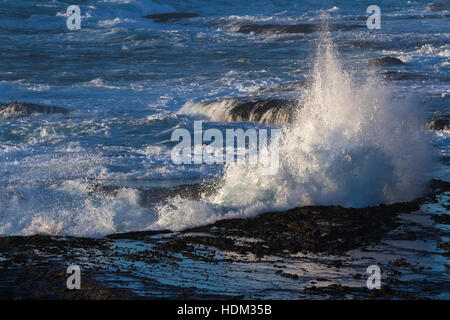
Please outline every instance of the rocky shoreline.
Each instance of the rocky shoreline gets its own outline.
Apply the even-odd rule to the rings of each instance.
[[[422,212],[424,206],[448,206],[448,200],[441,199],[450,192],[450,183],[435,180],[430,183],[430,193],[423,198],[413,202],[357,209],[334,206],[317,206],[296,208],[282,212],[268,212],[253,218],[222,220],[209,225],[178,232],[162,231],[145,231],[110,235],[104,238],[90,238],[58,237],[42,235],[0,237],[0,299],[196,299],[279,298],[284,299],[311,298],[316,299],[339,298],[347,299],[386,298],[412,299],[417,298],[442,298],[449,292],[450,262],[449,224],[448,213],[427,215]],[[365,268],[370,264],[379,264],[383,271],[383,289],[373,291],[365,288]],[[65,287],[66,269],[69,264],[78,264],[82,271],[82,290],[70,290]],[[240,280],[247,291],[241,292]],[[427,223],[423,222],[424,217],[431,217]]]

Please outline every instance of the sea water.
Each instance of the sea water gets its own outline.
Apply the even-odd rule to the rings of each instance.
[[[433,177],[448,180],[449,131],[427,132],[422,125],[429,119],[449,113],[449,9],[434,11],[427,1],[384,1],[381,5],[381,30],[363,28],[292,34],[269,33],[247,34],[235,32],[237,24],[297,24],[301,23],[358,25],[365,26],[369,1],[226,1],[148,1],[130,0],[65,2],[19,1],[8,0],[0,3],[0,102],[24,101],[72,109],[70,114],[46,114],[0,120],[0,235],[45,233],[84,236],[101,236],[109,233],[162,228],[179,229],[212,222],[222,218],[249,216],[263,212],[310,204],[336,204],[356,207],[411,200],[423,192],[426,181]],[[299,102],[295,123],[276,127],[282,129],[279,173],[273,176],[259,175],[259,168],[236,165],[175,165],[171,158],[171,133],[178,128],[192,129],[193,120],[203,119],[206,128],[254,128],[262,125],[253,123],[224,123],[215,118],[189,111],[189,107],[205,100],[261,96],[261,88],[270,88],[284,83],[305,83],[292,90],[271,93],[269,97],[294,99]],[[219,179],[225,182],[214,194],[195,201],[174,197],[165,203],[143,204],[140,190],[157,186],[172,186]],[[162,12],[196,12],[200,17],[158,23],[142,16]],[[386,55],[401,59],[406,65],[376,68],[368,66],[366,60]],[[77,3],[81,11],[81,30],[68,30],[66,8]],[[119,187],[116,193],[94,193],[91,187],[97,184]]]

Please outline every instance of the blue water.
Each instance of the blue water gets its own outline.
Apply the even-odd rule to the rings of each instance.
[[[281,24],[321,23],[323,14],[327,14],[329,23],[356,24],[365,25],[367,8],[373,1],[304,1],[296,0],[274,1],[166,1],[113,0],[109,1],[23,1],[7,0],[0,3],[0,102],[23,101],[68,108],[74,111],[67,115],[34,115],[18,119],[0,120],[0,234],[29,234],[40,232],[56,234],[99,235],[114,232],[144,229],[156,219],[151,209],[142,207],[135,189],[124,188],[118,197],[99,197],[89,194],[86,185],[96,183],[135,187],[188,183],[220,176],[224,167],[203,165],[177,166],[170,161],[171,134],[175,128],[192,127],[193,116],[177,113],[186,103],[218,98],[256,95],[259,89],[287,82],[301,81],[307,78],[312,65],[318,34],[240,34],[229,27],[241,22]],[[378,72],[399,71],[409,76],[403,80],[393,82],[399,95],[413,91],[430,117],[449,113],[450,49],[450,8],[438,11],[429,10],[429,1],[397,1],[380,1],[382,28],[376,31],[363,28],[331,33],[345,67],[353,70],[366,67],[366,59],[387,55],[399,58],[408,64],[403,66],[381,68]],[[201,17],[163,23],[142,19],[144,15],[165,12],[195,12]],[[66,7],[79,4],[82,13],[81,30],[69,31],[66,27]],[[449,132],[436,133],[433,143],[440,149],[443,160],[448,159],[450,142]],[[435,177],[448,180],[444,162]],[[243,124],[209,124],[205,126],[235,127]]]

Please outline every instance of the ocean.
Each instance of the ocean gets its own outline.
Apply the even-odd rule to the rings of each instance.
[[[166,229],[177,230],[204,225],[224,218],[253,217],[263,212],[283,210],[306,205],[338,205],[357,208],[412,200],[423,195],[426,183],[432,179],[449,180],[450,130],[427,130],[426,124],[433,120],[449,121],[450,117],[450,30],[448,1],[438,5],[425,1],[381,1],[381,29],[368,29],[366,25],[368,1],[244,1],[106,0],[66,1],[6,0],[0,2],[0,103],[23,102],[68,109],[68,113],[33,113],[26,115],[3,112],[0,122],[0,236],[41,234],[98,237],[123,232]],[[193,122],[202,120],[205,129],[280,129],[279,171],[274,175],[262,175],[259,167],[239,164],[174,164],[171,153],[176,143],[171,138],[176,129],[186,129],[193,134]],[[229,114],[242,101],[267,101],[271,99],[290,101],[292,120],[277,115]],[[172,195],[161,201],[148,196],[181,186],[220,180],[221,185],[212,193],[193,199]],[[81,13],[80,30],[69,30],[66,26],[68,5],[78,5]],[[192,13],[191,17],[172,19],[142,18],[147,15],[174,12]],[[375,60],[385,56],[396,58],[392,64]]]

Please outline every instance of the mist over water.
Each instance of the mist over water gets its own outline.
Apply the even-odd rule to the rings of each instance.
[[[226,167],[223,186],[215,194],[200,201],[192,201],[176,197],[167,204],[158,208],[159,220],[152,228],[181,229],[212,222],[218,219],[249,216],[269,210],[277,210],[306,205],[340,205],[350,207],[360,207],[412,200],[422,195],[433,166],[434,152],[424,126],[425,114],[412,97],[401,97],[389,88],[370,70],[344,70],[329,34],[325,32],[319,41],[314,67],[311,73],[311,84],[299,99],[295,124],[284,126],[280,140],[279,169],[276,175],[262,175],[261,167],[238,164],[231,164]],[[364,76],[356,76],[355,72],[365,72]]]

